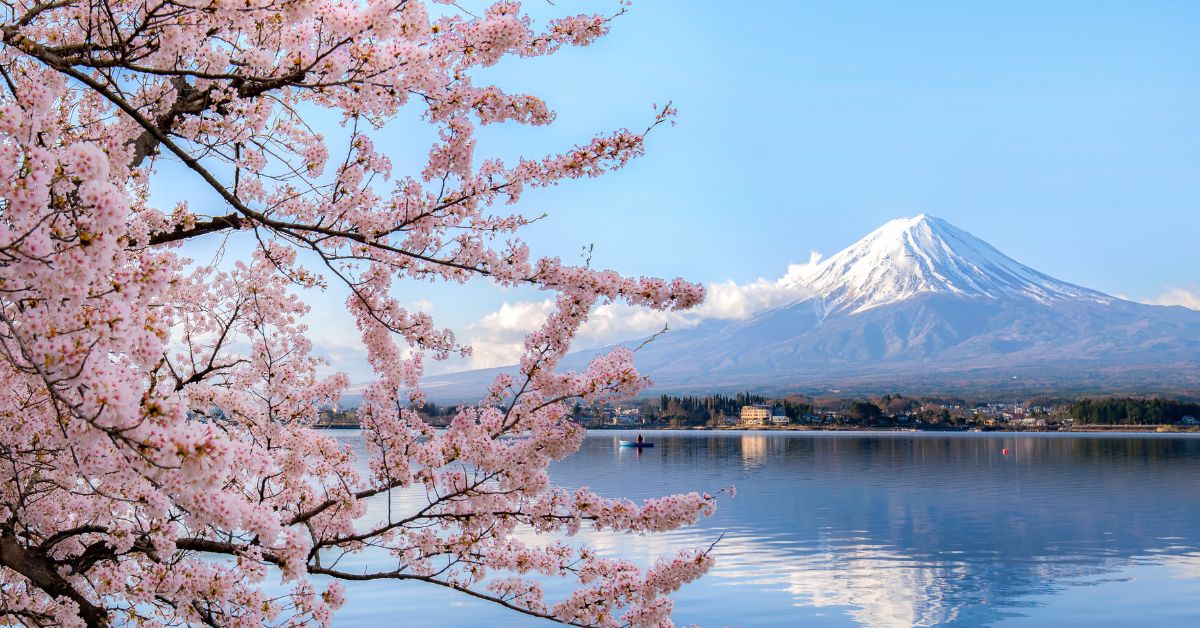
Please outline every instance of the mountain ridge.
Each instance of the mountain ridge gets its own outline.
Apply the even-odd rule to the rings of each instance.
[[[1166,387],[1200,388],[1200,311],[1135,303],[1063,281],[1014,261],[984,241],[936,217],[922,215],[892,220],[794,279],[797,290],[809,296],[737,321],[708,321],[661,336],[638,351],[637,366],[656,383],[653,393],[749,390],[767,392],[804,392],[833,388],[935,392],[976,388],[1048,390],[1067,387],[1093,393],[1155,391]],[[441,397],[483,386],[501,368],[432,377],[431,393]],[[607,346],[568,355],[562,368],[580,369]],[[620,344],[639,347],[643,338]]]

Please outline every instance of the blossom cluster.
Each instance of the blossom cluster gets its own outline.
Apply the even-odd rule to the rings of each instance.
[[[584,432],[568,418],[568,403],[628,397],[647,386],[628,349],[618,348],[575,373],[557,367],[595,305],[618,300],[650,308],[687,309],[703,300],[703,289],[686,281],[633,277],[535,256],[517,235],[531,220],[513,210],[526,190],[610,172],[643,154],[648,131],[675,115],[670,105],[660,108],[643,133],[620,129],[550,154],[505,161],[477,155],[476,128],[491,124],[549,125],[555,114],[542,99],[473,82],[478,70],[507,58],[538,57],[595,41],[626,8],[622,2],[605,14],[562,16],[539,27],[516,2],[498,1],[478,11],[411,0],[75,1],[6,3],[0,35],[0,467],[0,622],[75,625],[327,625],[347,595],[338,581],[357,577],[321,557],[383,549],[396,563],[370,577],[412,580],[465,592],[534,615],[581,625],[669,624],[671,591],[702,574],[712,562],[706,551],[684,553],[644,569],[560,543],[525,544],[517,532],[572,534],[583,527],[640,534],[674,529],[713,512],[715,497],[696,493],[638,502],[553,487],[546,468],[579,448]],[[462,406],[447,430],[434,430],[418,416],[425,363],[470,351],[426,313],[404,308],[395,291],[400,280],[466,281],[479,276],[504,286],[527,285],[554,294],[557,310],[527,340],[517,376],[500,376],[479,404]],[[359,413],[369,459],[361,466],[353,451],[313,428],[321,409],[336,405],[349,383],[314,357],[306,303],[331,282],[341,282],[377,380],[367,387]],[[384,126],[410,104],[437,132],[422,169],[402,175],[380,147]],[[158,207],[150,200],[155,176],[168,162],[185,171],[217,205]],[[251,254],[199,262],[180,257],[178,244],[200,238],[253,242]],[[418,509],[367,520],[367,501],[403,489],[427,496]],[[313,110],[330,110],[349,128],[347,144],[335,145],[305,121]],[[579,588],[565,600],[544,600],[539,577],[573,578]],[[288,593],[270,598],[262,583],[282,577]]]

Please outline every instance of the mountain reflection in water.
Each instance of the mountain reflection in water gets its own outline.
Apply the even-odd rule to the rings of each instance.
[[[580,453],[551,467],[556,483],[570,487],[586,485],[603,494],[639,498],[737,485],[737,498],[722,498],[718,514],[694,527],[666,534],[638,537],[587,532],[579,535],[606,554],[648,563],[657,556],[686,547],[706,546],[724,532],[710,575],[676,593],[676,622],[720,626],[862,625],[866,626],[1127,624],[1196,625],[1200,610],[1200,437],[1152,435],[645,432],[656,448],[641,453],[616,446],[635,432],[591,432]],[[542,623],[420,585],[379,583],[349,586],[350,605],[337,614],[337,625],[530,625]],[[567,589],[550,585],[547,597],[561,596]],[[338,437],[357,442],[353,432]]]

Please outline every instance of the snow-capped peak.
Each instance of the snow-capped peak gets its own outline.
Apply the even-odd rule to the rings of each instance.
[[[827,311],[849,310],[857,312],[927,293],[941,293],[972,297],[1023,297],[1045,302],[1067,299],[1080,299],[1105,302],[1111,300],[1107,295],[1058,280],[1016,262],[985,242],[941,219],[923,214],[915,217],[892,220],[849,247],[814,267],[803,280],[824,300]]]

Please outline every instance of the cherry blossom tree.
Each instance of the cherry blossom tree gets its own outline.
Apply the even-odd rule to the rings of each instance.
[[[594,305],[617,300],[661,310],[689,308],[703,299],[702,288],[684,281],[629,277],[532,255],[516,234],[531,221],[512,207],[526,190],[606,173],[641,155],[646,133],[617,130],[554,154],[508,161],[476,155],[475,128],[500,122],[545,126],[554,115],[539,98],[473,82],[479,68],[594,42],[626,8],[535,23],[514,1],[473,8],[408,0],[4,0],[0,64],[0,622],[31,625],[243,625],[329,623],[349,580],[417,581],[494,602],[519,612],[579,625],[669,625],[670,592],[706,571],[708,551],[685,551],[642,569],[631,562],[605,558],[567,537],[583,527],[638,534],[674,529],[714,510],[713,496],[689,493],[636,503],[552,486],[546,467],[579,448],[583,430],[568,420],[568,402],[626,398],[646,385],[625,348],[596,359],[582,372],[559,372],[557,365]],[[555,295],[556,310],[526,341],[518,375],[498,377],[479,404],[461,408],[446,430],[433,430],[417,416],[424,362],[470,351],[424,313],[406,310],[395,296],[400,280],[462,282],[478,276],[505,286],[530,285]],[[358,411],[369,461],[312,427],[320,407],[335,404],[348,381],[321,368],[304,323],[305,301],[333,282],[342,283],[376,377]],[[376,145],[405,105],[438,131],[422,171],[402,175]],[[157,208],[149,197],[157,168],[169,161],[211,192],[218,202]],[[252,241],[244,260],[198,263],[180,257],[181,242],[232,235]],[[392,490],[423,495],[419,509],[367,518],[367,502]],[[350,139],[344,146],[327,140],[305,120],[321,109],[340,115]],[[366,572],[339,568],[340,556],[370,551],[387,563]],[[539,584],[549,577],[575,583],[566,599],[545,600]],[[668,106],[646,121],[651,129],[673,116]]]

